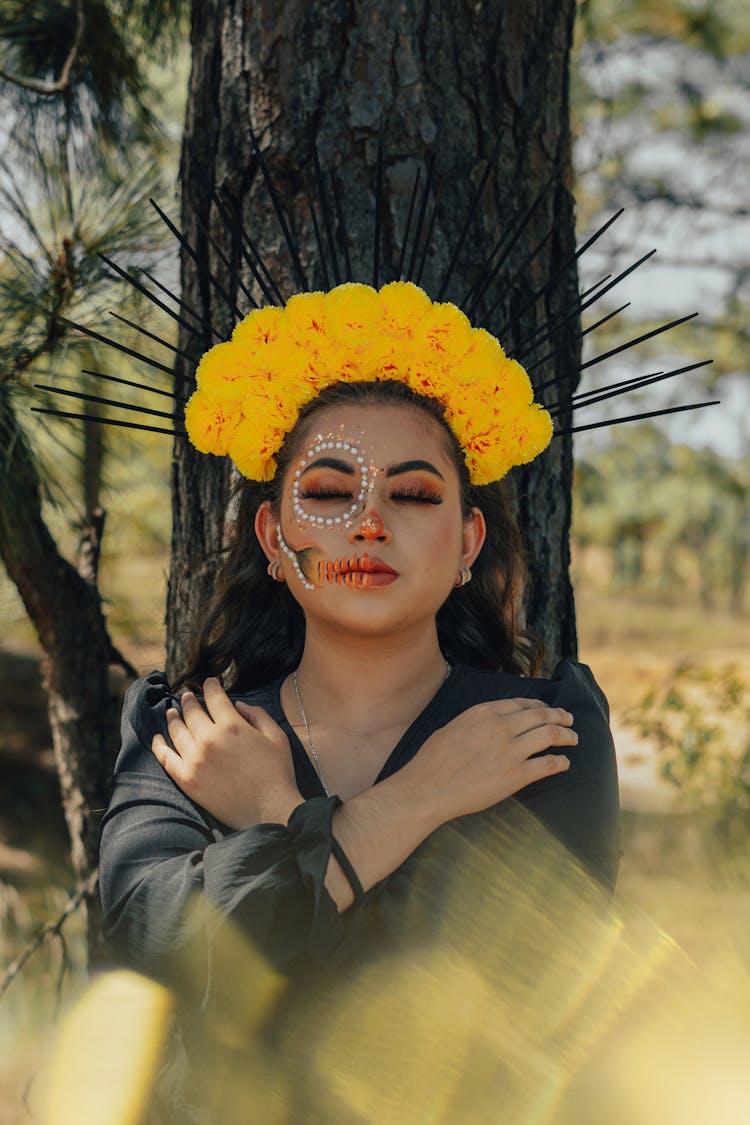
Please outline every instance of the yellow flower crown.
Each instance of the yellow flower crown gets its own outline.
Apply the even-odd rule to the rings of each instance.
[[[529,376],[520,364],[506,357],[498,341],[485,330],[473,328],[465,315],[453,304],[432,302],[425,292],[409,281],[388,283],[378,291],[366,284],[344,283],[326,293],[303,293],[292,297],[283,308],[269,307],[253,311],[235,327],[230,341],[216,345],[203,356],[197,370],[197,388],[185,408],[185,426],[190,441],[201,452],[229,456],[242,476],[267,482],[276,473],[276,455],[303,406],[327,386],[337,382],[399,380],[417,393],[437,399],[444,407],[446,419],[463,450],[472,483],[479,485],[500,479],[514,466],[529,462],[548,446],[553,432],[550,414],[534,400]]]

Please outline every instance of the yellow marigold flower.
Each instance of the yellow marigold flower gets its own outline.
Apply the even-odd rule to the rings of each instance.
[[[190,441],[200,452],[211,453],[222,456],[227,454],[232,433],[243,417],[239,402],[215,397],[201,390],[195,390],[185,407],[184,416],[186,430]]]
[[[453,364],[467,352],[472,342],[472,327],[467,317],[455,305],[448,303],[435,303],[414,329],[414,347],[424,349],[429,355],[440,356]]]
[[[217,397],[240,399],[244,392],[243,386],[249,371],[248,361],[250,356],[231,341],[216,345],[203,355],[197,368],[196,379],[198,388]]]
[[[245,402],[248,414],[233,432],[229,446],[229,456],[240,473],[249,479],[266,481],[272,479],[276,470],[275,456],[282,443],[285,431],[268,419],[268,403],[259,398],[256,403],[249,399]]]
[[[261,349],[270,344],[274,344],[284,332],[286,324],[285,315],[285,310],[275,307],[266,307],[255,310],[246,316],[240,323],[235,326],[232,336],[232,343],[252,351]]]
[[[526,370],[515,360],[505,359],[498,373],[498,392],[507,402],[515,402],[526,407],[533,402],[533,388]]]
[[[495,374],[507,360],[504,352],[497,339],[483,329],[473,329],[471,333],[471,343],[464,355],[459,358],[455,368],[457,376],[466,381],[488,379]]]
[[[450,377],[442,363],[431,361],[433,357],[412,353],[407,371],[405,380],[411,389],[419,394],[445,401]]]
[[[396,281],[385,285],[379,290],[379,300],[382,323],[387,332],[397,337],[411,338],[416,326],[427,314],[431,307],[431,303],[425,292],[411,282]]]
[[[342,339],[352,346],[361,346],[361,343],[371,338],[380,320],[380,307],[377,293],[372,287],[358,283],[346,283],[335,288],[325,295],[325,332],[331,337]]]
[[[481,484],[501,478],[512,466],[532,460],[550,441],[553,423],[548,413],[533,401],[533,387],[522,365],[507,358],[497,340],[483,329],[473,329],[464,314],[451,303],[433,303],[421,289],[409,282],[392,282],[377,292],[368,285],[345,283],[326,293],[304,293],[291,298],[285,308],[256,309],[235,328],[231,342],[213,347],[202,359],[197,372],[198,390],[186,408],[186,425],[191,442],[204,452],[229,453],[240,472],[253,479],[268,480],[275,474],[278,449],[297,419],[300,408],[332,383],[394,379],[407,383],[416,393],[437,399],[445,409],[446,419],[463,448],[472,481]]]
[[[316,333],[323,333],[325,326],[325,294],[321,292],[297,294],[289,299],[283,312],[286,336],[299,346],[306,347],[311,336],[314,337]]]

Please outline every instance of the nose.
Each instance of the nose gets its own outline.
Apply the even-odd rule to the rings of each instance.
[[[390,540],[390,535],[376,509],[372,508],[365,512],[360,520],[353,525],[350,538],[354,541],[377,541],[384,542]]]

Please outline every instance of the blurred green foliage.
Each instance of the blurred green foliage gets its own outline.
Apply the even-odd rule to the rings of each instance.
[[[676,787],[689,805],[699,811],[722,854],[730,857],[737,853],[750,857],[750,679],[747,668],[734,664],[713,667],[684,661],[677,665],[670,676],[648,691],[639,704],[625,715],[625,721],[655,748],[662,777]]]
[[[622,588],[646,584],[671,592],[697,590],[703,609],[712,609],[718,596],[727,596],[731,613],[743,612],[750,562],[750,455],[733,461],[712,451],[673,443],[651,423],[616,429],[608,446],[584,458],[577,458],[574,479],[574,536],[580,545],[597,544],[611,551],[613,587]]]

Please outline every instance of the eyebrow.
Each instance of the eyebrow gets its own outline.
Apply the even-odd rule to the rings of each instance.
[[[418,459],[405,461],[389,467],[386,471],[386,477],[390,478],[410,471],[419,470],[428,471],[444,481],[443,476],[433,464],[427,461]],[[334,457],[320,457],[306,466],[300,475],[304,476],[307,472],[315,468],[330,468],[351,476],[355,475],[355,467],[348,462]]]
[[[305,467],[301,474],[304,475],[309,471],[315,468],[329,468],[334,469],[351,476],[355,475],[355,467],[348,462],[334,457],[320,457]]]
[[[389,478],[406,472],[417,470],[424,470],[429,472],[444,480],[443,476],[436,467],[429,462],[424,460],[408,460],[388,468],[385,475]]]

